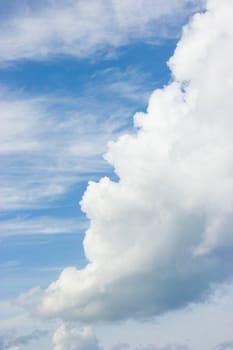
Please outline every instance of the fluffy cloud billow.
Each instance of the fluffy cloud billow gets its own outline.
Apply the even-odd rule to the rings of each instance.
[[[232,277],[232,253],[233,243],[232,230],[233,192],[232,171],[233,159],[232,155],[233,67],[233,25],[231,17],[233,6],[232,0],[208,0],[206,13],[196,14],[184,31],[173,57],[169,61],[174,81],[162,89],[154,91],[149,102],[147,113],[139,113],[135,115],[135,125],[138,130],[132,135],[124,135],[115,142],[110,143],[106,158],[114,168],[120,180],[116,182],[104,177],[98,183],[90,182],[81,202],[82,209],[90,220],[90,226],[86,233],[84,244],[85,253],[89,263],[84,269],[79,270],[74,267],[66,268],[57,280],[50,285],[43,295],[38,309],[41,314],[49,317],[58,316],[63,318],[89,322],[122,319],[130,317],[141,318],[153,316],[200,299],[215,284]]]
[[[53,350],[99,350],[101,349],[99,345],[95,335],[90,327],[86,327],[82,329],[80,329],[63,324],[55,331],[53,338],[53,346],[54,344]]]

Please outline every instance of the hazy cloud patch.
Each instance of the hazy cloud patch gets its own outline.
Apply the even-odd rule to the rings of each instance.
[[[120,2],[116,0],[105,1],[101,0],[72,0],[66,1],[62,0],[48,1],[39,1],[36,5],[32,2],[26,1],[15,11],[9,11],[7,16],[3,17],[0,29],[0,61],[4,62],[24,59],[45,60],[61,55],[70,55],[76,57],[89,57],[99,52],[109,52],[116,48],[137,40],[142,41],[151,41],[166,37],[177,35],[177,29],[188,15],[201,8],[204,2],[203,0],[165,0],[141,0],[136,2],[131,0]]]
[[[95,335],[90,327],[80,328],[70,326],[63,324],[58,328],[54,334],[53,339],[53,350],[101,350]]]

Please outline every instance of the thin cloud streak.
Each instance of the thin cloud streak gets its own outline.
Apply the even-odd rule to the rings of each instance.
[[[61,0],[51,1],[47,0],[34,6],[29,2],[14,14],[8,16],[6,20],[2,19],[0,30],[0,61],[4,62],[22,59],[44,60],[60,55],[69,55],[77,57],[88,57],[99,52],[107,52],[136,40],[157,40],[163,37],[170,37],[177,34],[180,25],[188,15],[201,8],[204,0],[142,0],[138,1],[128,0],[121,2],[114,0],[105,1],[101,0],[71,0],[67,1]]]
[[[87,227],[87,221],[73,218],[66,219],[57,217],[32,217],[34,218],[26,217],[20,217],[9,220],[1,220],[0,225],[0,238],[21,235],[30,235],[39,234],[43,235],[76,233],[83,232]]]
[[[143,102],[147,93],[142,87],[146,78],[138,71],[130,71],[123,73],[112,70],[110,79],[104,72],[97,92],[87,84],[82,96],[28,96],[24,93],[14,92],[2,87],[0,91],[0,115],[2,127],[0,131],[0,161],[2,170],[0,178],[0,210],[30,209],[48,205],[71,190],[73,185],[89,180],[92,173],[92,178],[103,172],[109,171],[109,166],[102,156],[105,151],[108,140],[116,137],[129,128],[129,122],[132,100],[137,98]],[[127,92],[119,108],[118,96],[121,97],[121,91],[117,91],[115,83],[119,85]]]

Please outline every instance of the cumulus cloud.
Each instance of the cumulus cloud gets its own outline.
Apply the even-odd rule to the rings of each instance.
[[[136,2],[132,0],[121,2],[114,0],[71,0],[67,1],[61,0],[45,0],[34,6],[28,1],[18,9],[15,14],[8,15],[6,20],[3,19],[0,29],[0,61],[10,61],[18,59],[42,59],[56,55],[65,54],[79,57],[88,56],[98,51],[119,47],[131,40],[157,39],[161,36],[173,36],[177,25],[189,14],[201,7],[203,0],[162,0],[140,0]],[[153,23],[153,31],[151,28]]]
[[[85,327],[81,329],[63,324],[58,328],[54,334],[53,339],[53,350],[99,350],[101,349],[99,345],[96,337],[90,327]]]
[[[139,318],[152,316],[183,306],[192,301],[199,300],[212,284],[232,276],[232,213],[233,209],[232,160],[233,62],[233,28],[231,16],[233,5],[232,0],[209,0],[206,12],[195,16],[185,29],[174,55],[169,62],[173,76],[173,81],[162,89],[154,91],[149,102],[147,113],[139,113],[135,115],[135,125],[139,130],[133,135],[123,135],[118,141],[110,143],[106,158],[114,168],[119,179],[117,183],[104,176],[98,183],[90,182],[81,202],[82,209],[90,220],[90,226],[86,233],[84,244],[85,253],[89,263],[84,269],[68,268],[63,271],[58,280],[53,282],[44,293],[39,308],[41,314],[49,317],[56,316],[88,322],[122,319],[130,317]]]

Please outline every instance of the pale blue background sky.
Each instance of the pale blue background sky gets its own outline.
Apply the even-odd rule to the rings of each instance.
[[[34,1],[0,0],[0,121],[1,125],[0,138],[0,283],[0,350],[6,350],[6,346],[18,345],[24,349],[52,349],[51,337],[59,322],[55,320],[49,322],[32,319],[14,304],[15,299],[21,294],[35,287],[45,288],[58,277],[61,271],[68,266],[83,267],[87,264],[82,244],[88,222],[78,206],[89,180],[97,180],[106,175],[114,180],[118,180],[111,167],[103,158],[109,140],[115,140],[122,134],[136,132],[133,123],[134,113],[146,110],[151,92],[168,84],[172,79],[167,62],[172,55],[181,36],[183,26],[195,12],[203,10],[203,1],[172,1],[148,0],[147,7],[141,12],[129,1],[125,1],[126,7],[123,11],[119,10],[119,28],[113,20],[109,6],[102,17],[94,7],[99,1],[91,2],[92,12],[86,16],[84,4],[84,21],[73,21],[72,12],[74,2],[62,0],[44,0]],[[96,325],[96,333],[105,350],[111,349],[114,344],[131,343],[132,349],[149,344],[159,344],[146,350],[194,350],[231,349],[232,301],[232,286],[227,286],[205,304],[193,304],[186,309],[164,314],[158,319],[138,321],[129,320],[125,323]],[[14,344],[14,332],[19,336],[28,336],[23,340],[18,337]],[[209,333],[213,332],[213,336],[207,336],[203,330],[206,325]],[[63,13],[68,13],[68,23],[64,22]],[[226,345],[217,347],[224,340]],[[206,336],[204,348],[202,341]],[[119,345],[118,350],[125,348]],[[75,30],[67,31],[67,27]],[[223,325],[219,331],[219,324]]]

